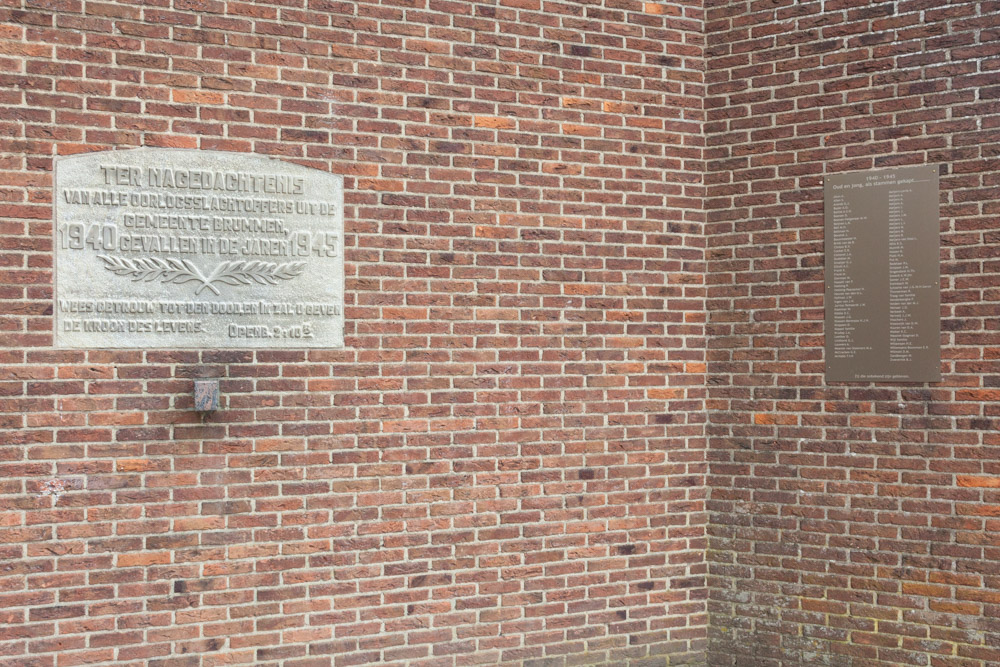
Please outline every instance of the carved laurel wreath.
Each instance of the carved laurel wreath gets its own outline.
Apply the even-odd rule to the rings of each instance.
[[[129,276],[134,281],[159,281],[165,283],[182,284],[195,281],[201,284],[196,291],[196,295],[208,288],[218,296],[220,291],[213,284],[220,283],[235,286],[256,284],[267,285],[277,285],[279,280],[290,280],[302,274],[305,268],[305,262],[272,263],[270,262],[241,260],[221,262],[207,277],[188,259],[150,257],[134,259],[101,255],[97,256],[105,262],[105,268],[120,276]]]

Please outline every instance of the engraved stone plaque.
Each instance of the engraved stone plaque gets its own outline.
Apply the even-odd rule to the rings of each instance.
[[[826,262],[825,269],[825,342],[826,376],[828,381],[876,381],[927,382],[940,381],[940,268],[939,182],[937,166],[919,166],[827,176],[824,189]]]
[[[343,348],[343,180],[341,176],[257,155],[197,150],[145,148],[57,158],[55,166],[55,346],[63,348]]]

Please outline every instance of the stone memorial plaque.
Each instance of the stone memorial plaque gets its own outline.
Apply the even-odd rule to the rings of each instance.
[[[339,176],[257,155],[197,150],[146,148],[56,158],[54,182],[55,346],[62,348],[343,348],[343,179]]]
[[[940,245],[938,168],[932,165],[827,176],[824,189],[826,262],[825,267],[825,337],[826,376],[828,381],[872,381],[931,382],[940,380]]]

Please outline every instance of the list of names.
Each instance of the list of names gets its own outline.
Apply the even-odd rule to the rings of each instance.
[[[940,332],[938,174],[936,166],[923,166],[828,176],[825,187],[826,291],[826,374],[829,381],[884,381],[927,382],[940,380]]]

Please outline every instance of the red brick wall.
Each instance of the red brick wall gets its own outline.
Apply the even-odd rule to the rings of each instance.
[[[702,660],[706,634],[704,438],[703,28],[700,2],[499,2],[294,0],[286,2],[28,0],[0,10],[0,629],[0,663],[14,665],[275,665],[660,664]],[[52,349],[52,157],[143,144],[269,154],[346,176],[347,349],[340,351],[60,351]],[[192,379],[221,377],[224,409],[202,421],[192,409]]]
[[[708,72],[706,80],[709,437],[711,633],[710,665],[932,665],[936,667],[981,667],[1000,663],[1000,523],[1000,419],[1000,290],[998,142],[1000,133],[1000,3],[922,0],[892,2],[756,0],[706,2]],[[823,375],[823,247],[822,176],[842,171],[927,163],[941,165],[943,382],[933,385],[827,384]]]

